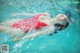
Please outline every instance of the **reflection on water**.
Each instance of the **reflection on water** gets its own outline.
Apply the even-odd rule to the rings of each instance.
[[[0,33],[0,44],[9,44],[9,49],[10,53],[80,53],[80,40],[79,42],[80,38],[80,17],[79,19],[80,15],[80,3],[76,4],[70,3],[72,4],[66,4],[68,3],[62,4],[58,2],[67,1],[72,2],[72,1],[76,2],[78,0],[0,0],[0,22],[4,21],[5,20],[17,18],[30,18],[30,16],[21,16],[23,15],[16,16],[12,16],[13,13],[39,13],[46,12],[50,13],[51,16],[54,17],[58,14],[60,13],[64,13],[69,10],[69,12],[70,10],[72,15],[71,17],[73,21],[74,22],[70,24],[68,28],[64,29],[65,30],[58,32],[60,33],[55,34],[52,36],[47,36],[49,35],[45,36],[41,36],[36,38],[31,39],[27,40],[29,39],[18,41],[20,42],[14,42],[12,41],[12,37],[10,35],[2,33]]]

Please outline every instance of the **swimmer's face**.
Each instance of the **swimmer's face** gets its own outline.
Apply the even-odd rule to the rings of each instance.
[[[62,14],[58,14],[56,17],[58,21],[67,21],[68,17],[66,15]]]

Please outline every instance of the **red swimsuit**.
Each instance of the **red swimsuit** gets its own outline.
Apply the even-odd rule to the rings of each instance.
[[[25,32],[26,33],[32,28],[36,30],[41,29],[41,28],[46,26],[48,25],[44,23],[40,21],[39,22],[39,17],[42,16],[47,16],[43,14],[39,14],[33,17],[34,18],[26,19],[22,20],[15,23],[10,27],[15,28],[19,28]]]

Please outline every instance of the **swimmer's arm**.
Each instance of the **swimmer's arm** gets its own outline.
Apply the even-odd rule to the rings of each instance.
[[[54,26],[48,26],[51,28],[43,29],[42,29],[34,33],[27,36],[25,36],[22,38],[15,39],[17,40],[15,41],[26,39],[36,38],[35,37],[43,35],[52,33],[54,30]]]
[[[20,15],[27,16],[33,16],[39,14],[44,14],[48,16],[50,16],[49,13],[13,13],[12,16],[16,16]]]
[[[41,35],[49,34],[53,32],[54,30],[54,26],[49,26],[49,28],[43,29],[40,30],[28,36],[28,38],[33,38],[38,36]]]

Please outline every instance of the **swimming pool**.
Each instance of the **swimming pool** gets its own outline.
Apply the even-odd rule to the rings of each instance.
[[[70,24],[67,28],[63,30],[58,33],[53,35],[54,36],[45,35],[47,36],[42,36],[32,39],[28,39],[17,42],[13,42],[12,39],[12,37],[7,34],[1,33],[0,34],[0,44],[8,44],[9,46],[9,53],[80,53],[80,40],[79,42],[80,38],[80,16],[79,11],[80,13],[79,6],[76,6],[80,4],[77,0],[0,0],[0,22],[5,21],[3,20],[8,20],[18,18],[28,18],[31,16],[21,16],[23,15],[17,16],[12,16],[13,13],[38,13],[42,12],[40,13],[46,12],[50,13],[51,16],[54,17],[58,14],[61,13],[65,13],[67,11],[71,11],[72,16],[71,17],[74,22]]]

